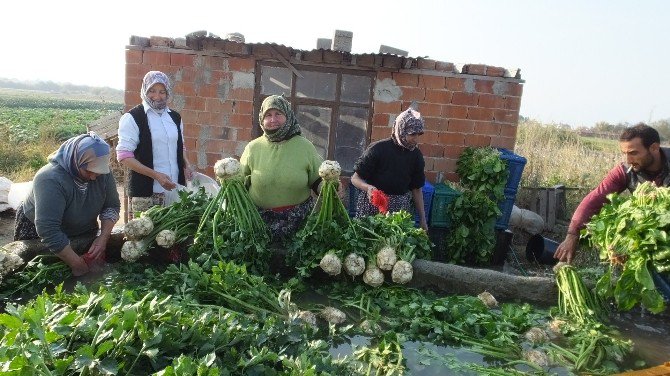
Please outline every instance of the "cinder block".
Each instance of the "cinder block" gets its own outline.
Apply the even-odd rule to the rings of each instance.
[[[318,38],[317,41],[317,49],[330,49],[332,44],[332,39],[326,38]]]
[[[407,57],[408,55],[408,51],[403,50],[396,48],[384,45],[380,45],[379,53],[386,54],[393,54],[395,55]]]
[[[339,51],[347,52],[351,52],[353,35],[353,32],[340,30],[335,30],[334,37],[332,43],[332,50]]]
[[[130,38],[130,45],[142,47],[147,47],[151,44],[149,38],[132,35]]]

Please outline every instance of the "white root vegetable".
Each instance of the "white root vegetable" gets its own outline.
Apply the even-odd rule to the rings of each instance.
[[[361,330],[365,333],[369,335],[373,335],[380,332],[381,331],[381,327],[376,322],[369,320],[364,320],[359,326]]]
[[[141,239],[151,233],[154,227],[153,223],[150,218],[146,217],[142,217],[133,219],[126,223],[124,227],[124,234],[128,240],[137,240]]]
[[[326,273],[332,276],[340,275],[342,267],[342,264],[340,260],[334,252],[328,252],[321,260],[319,265]]]
[[[363,275],[363,282],[373,287],[378,287],[382,285],[384,281],[384,275],[382,271],[375,265],[370,264],[367,268]]]
[[[392,269],[392,278],[393,282],[400,284],[405,284],[412,280],[413,274],[413,269],[412,265],[408,262],[403,260],[398,260],[395,264]]]
[[[322,179],[327,180],[338,180],[340,176],[341,172],[341,168],[340,164],[336,161],[329,160],[325,160],[319,167],[319,174]]]
[[[299,311],[297,315],[297,318],[304,323],[315,328],[317,327],[317,318],[315,314],[313,312],[309,311]]]
[[[388,271],[392,270],[397,260],[396,250],[389,245],[385,245],[377,254],[376,259],[376,263],[379,269]]]
[[[346,314],[340,310],[333,307],[326,307],[318,314],[325,320],[332,324],[339,324],[343,323],[346,319]]]
[[[214,166],[214,171],[217,177],[221,179],[225,179],[234,176],[238,174],[240,170],[240,163],[236,158],[228,157],[217,161]]]
[[[498,302],[497,301],[493,295],[486,291],[484,291],[478,295],[478,298],[489,308],[493,308],[498,306]]]
[[[547,333],[543,329],[536,327],[532,327],[523,335],[530,343],[535,344],[540,344],[545,343],[549,341],[549,337]]]
[[[7,275],[22,266],[24,263],[23,259],[19,256],[12,252],[5,252],[5,250],[0,248],[0,277]]]
[[[560,335],[562,334],[562,330],[565,325],[567,325],[567,322],[563,320],[557,319],[553,320],[547,324],[549,331],[555,335]]]
[[[164,248],[171,248],[174,244],[176,240],[176,235],[174,231],[167,229],[163,230],[161,230],[156,236],[155,240],[157,245]]]
[[[344,263],[344,268],[347,273],[353,277],[359,276],[364,273],[365,269],[365,262],[364,258],[354,253],[350,253],[350,254],[346,256]]]
[[[523,351],[523,358],[527,361],[536,365],[540,367],[547,367],[549,364],[549,360],[547,355],[543,351],[532,349]]]
[[[138,241],[130,240],[132,241],[127,241],[122,245],[121,252],[121,256],[124,260],[129,262],[133,262],[137,261],[140,257],[144,255],[144,249],[142,241]]]
[[[155,206],[151,197],[132,197],[131,201],[131,205],[133,212],[142,212],[146,211],[152,207]]]

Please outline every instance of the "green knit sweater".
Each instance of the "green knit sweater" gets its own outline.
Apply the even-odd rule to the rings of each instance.
[[[319,178],[318,171],[322,159],[311,142],[302,136],[295,136],[286,141],[276,142],[270,142],[266,137],[262,136],[250,142],[245,148],[240,160],[242,165],[242,169],[251,199],[258,207],[267,209],[300,204],[309,198],[311,185]]]

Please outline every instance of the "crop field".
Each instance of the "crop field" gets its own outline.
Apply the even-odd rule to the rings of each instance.
[[[120,102],[98,99],[74,99],[56,95],[40,94],[29,92],[1,90],[0,95],[0,137],[3,141],[0,145],[0,176],[4,176],[13,181],[29,180],[40,167],[46,163],[46,157],[57,148],[63,140],[86,131],[88,124],[115,111],[120,111],[124,105]]]

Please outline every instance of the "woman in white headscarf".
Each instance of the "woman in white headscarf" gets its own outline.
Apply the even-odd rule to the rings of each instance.
[[[165,201],[165,192],[176,188],[177,184],[186,185],[186,179],[190,180],[193,170],[185,156],[183,125],[180,114],[166,106],[171,92],[169,78],[165,73],[158,71],[149,71],[144,77],[140,94],[142,102],[121,117],[118,131],[119,141],[116,149],[118,161],[131,170],[129,185],[129,192],[131,207],[130,212],[143,211],[154,205],[163,205]]]
[[[425,181],[424,167],[425,163],[421,152],[417,146],[418,139],[424,132],[424,121],[418,112],[410,108],[399,114],[396,118],[391,137],[370,144],[355,164],[351,183],[356,187],[366,193],[358,196],[356,206],[356,218],[378,214],[380,209],[372,203],[375,190],[381,190],[388,198],[388,212],[396,212],[402,210],[411,212],[411,203],[414,202],[414,207],[419,216],[419,224],[424,230],[428,231],[422,191]]]

